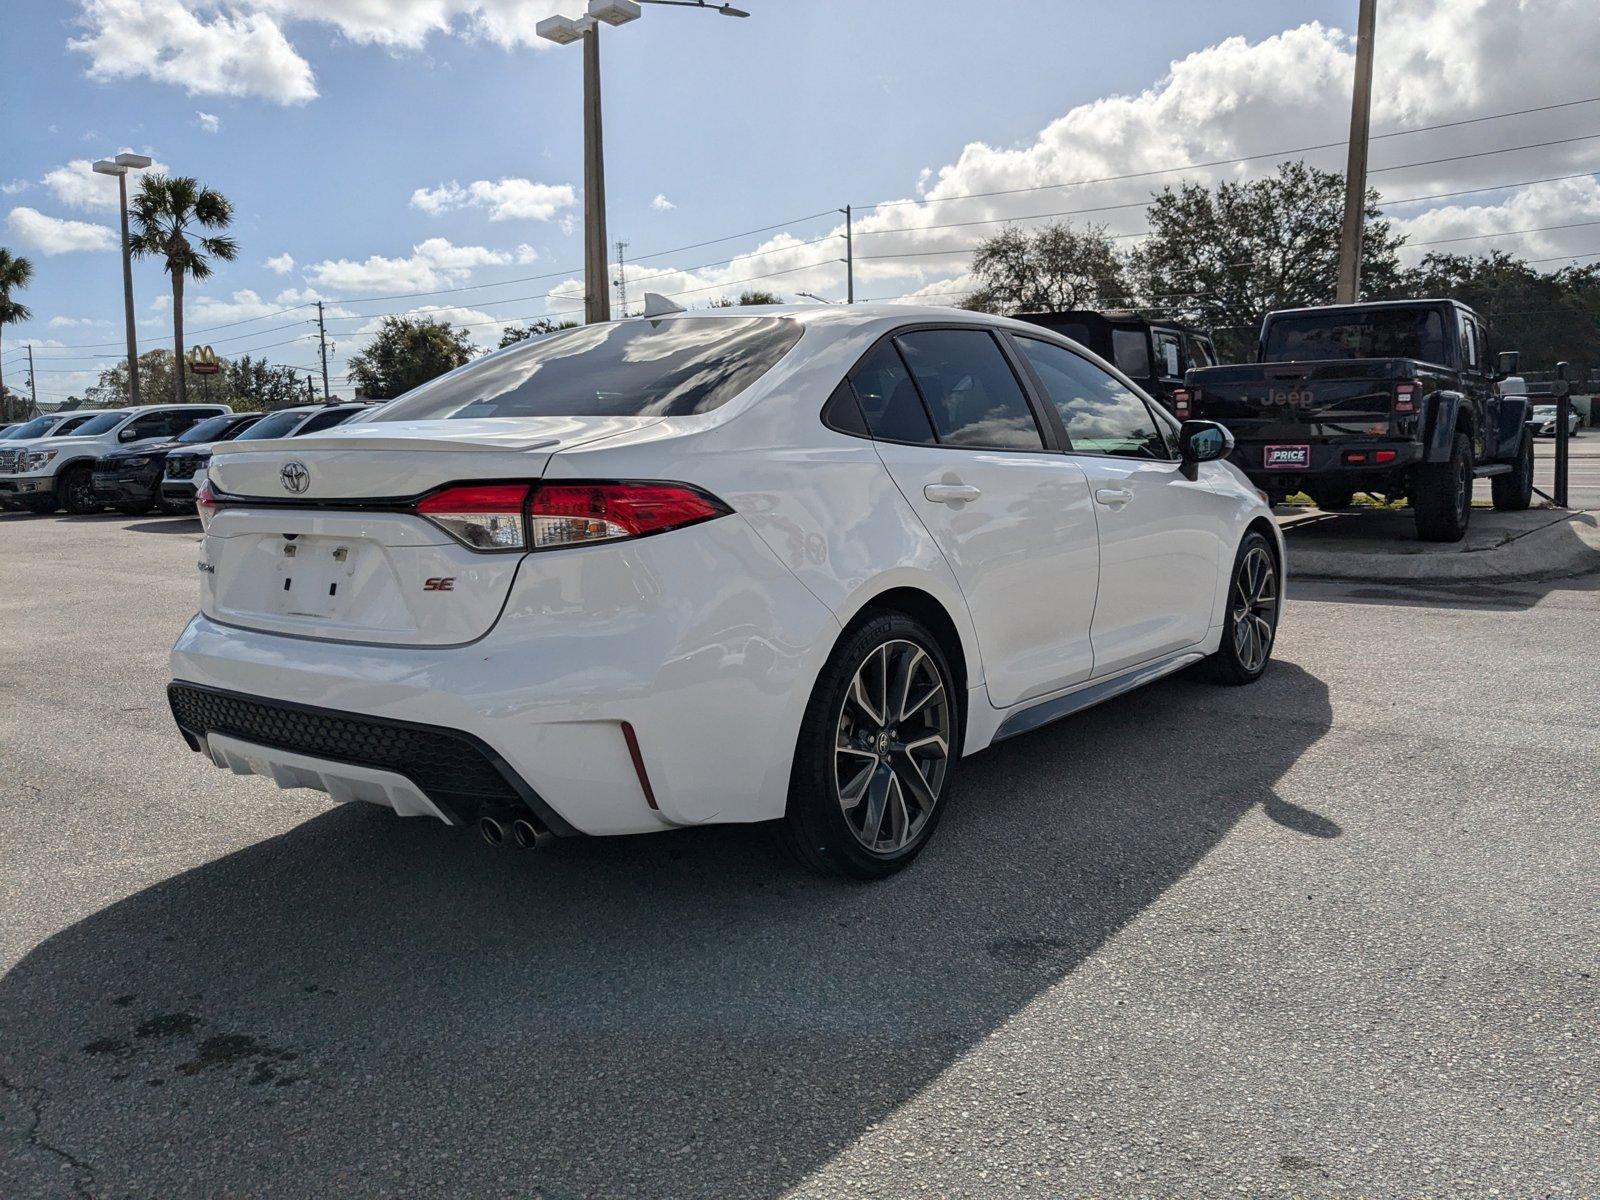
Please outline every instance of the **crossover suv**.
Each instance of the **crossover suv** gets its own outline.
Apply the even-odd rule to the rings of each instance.
[[[229,413],[208,418],[191,426],[173,439],[152,444],[146,443],[108,453],[96,461],[92,476],[94,498],[131,516],[146,513],[159,505],[164,512],[177,512],[183,501],[170,501],[158,491],[171,453],[232,438],[261,419],[260,413]]]
[[[62,509],[74,515],[97,512],[106,506],[96,495],[93,476],[96,461],[113,450],[149,446],[168,442],[200,421],[232,412],[229,406],[212,404],[167,404],[141,406],[97,412],[67,436],[34,444],[21,455],[14,474],[0,477],[0,489],[11,489],[22,506],[40,514]]]
[[[1225,460],[1232,440],[1220,425],[1175,421],[1110,365],[1057,334],[1021,322],[955,310],[860,306],[726,310],[633,319],[558,332],[481,358],[341,427],[312,437],[218,445],[202,495],[201,608],[174,645],[168,698],[183,737],[220,767],[479,828],[489,840],[535,845],[556,834],[626,834],[719,822],[780,821],[792,851],[815,869],[873,878],[902,867],[929,841],[965,755],[1196,663],[1234,684],[1255,681],[1269,664],[1283,585],[1284,547],[1262,496]]]
[[[343,423],[359,413],[371,410],[372,405],[356,403],[335,403],[278,409],[267,415],[253,414],[249,425],[211,441],[252,440],[267,440],[313,433]],[[187,507],[192,505],[199,488],[204,485],[213,444],[195,444],[168,453],[160,486],[162,502],[169,507]]]

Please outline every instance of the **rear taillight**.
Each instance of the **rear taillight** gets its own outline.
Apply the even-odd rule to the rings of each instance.
[[[200,488],[195,498],[196,510],[204,532],[209,529],[209,525],[219,506],[208,482]]]
[[[417,512],[469,547],[487,551],[522,550],[526,545],[523,514],[530,489],[528,484],[495,484],[450,487],[425,498],[416,505]]]
[[[1415,382],[1401,382],[1396,384],[1393,409],[1395,413],[1407,414],[1414,413],[1416,409],[1415,404],[1418,386]]]
[[[1175,390],[1173,394],[1173,412],[1180,419],[1188,419],[1191,412],[1191,393],[1186,389],[1181,388]]]
[[[471,548],[486,551],[541,550],[635,538],[679,528],[731,513],[731,509],[716,498],[684,484],[644,482],[594,482],[590,483],[465,485],[446,488],[417,503],[416,511]]]

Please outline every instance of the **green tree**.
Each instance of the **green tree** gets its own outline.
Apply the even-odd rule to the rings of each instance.
[[[504,327],[498,344],[499,348],[504,348],[520,341],[579,326],[579,322],[571,320],[557,322],[550,318],[539,318],[520,325],[512,325]]]
[[[1145,306],[1212,330],[1224,360],[1250,357],[1264,313],[1278,308],[1331,303],[1335,297],[1344,200],[1344,176],[1296,161],[1281,164],[1273,176],[1245,183],[1221,182],[1214,189],[1191,183],[1157,193],[1147,213],[1151,233],[1131,255],[1131,273]],[[1400,273],[1397,251],[1403,242],[1377,207],[1377,193],[1368,191],[1362,259],[1362,285],[1366,296],[1392,295]]]
[[[89,407],[105,408],[118,407],[130,403],[130,390],[126,360],[122,359],[101,370],[98,381],[85,390],[85,402]],[[142,396],[148,398],[172,394],[175,387],[172,352],[165,349],[153,349],[139,356],[139,368]]]
[[[721,308],[740,306],[775,305],[783,302],[776,293],[762,289],[748,289],[741,292],[736,299],[720,298],[711,302],[710,307]]]
[[[1076,229],[1067,223],[1057,222],[1030,229],[1009,226],[984,240],[976,250],[971,268],[979,287],[961,303],[967,309],[1000,314],[1114,306],[1127,303],[1128,283],[1124,260],[1103,224]]]
[[[1444,297],[1458,300],[1474,308],[1489,322],[1492,350],[1519,350],[1523,369],[1550,370],[1561,360],[1580,367],[1600,366],[1600,266],[1566,267],[1554,272],[1541,272],[1523,261],[1499,250],[1484,256],[1429,254],[1416,266],[1403,272],[1393,292],[1396,297]]]
[[[171,279],[175,360],[181,365],[184,358],[184,327],[183,304],[185,280],[206,280],[213,272],[211,260],[233,261],[237,256],[237,242],[225,234],[202,234],[200,230],[223,230],[232,222],[232,205],[221,193],[203,186],[193,177],[156,175],[146,176],[130,206],[133,234],[129,242],[135,257],[159,257]],[[187,401],[186,370],[175,372],[175,398],[180,404]]]
[[[227,363],[221,377],[225,382],[226,399],[236,411],[262,411],[306,401],[308,397],[302,376],[292,368],[245,356]]]
[[[31,320],[31,310],[15,298],[13,293],[27,287],[32,282],[33,266],[27,258],[13,255],[6,247],[0,247],[0,335],[6,326]],[[0,378],[0,401],[7,395],[2,378]],[[5,410],[4,415],[9,418],[12,414],[4,404],[0,404]],[[0,342],[0,353],[3,353],[3,342]]]
[[[466,331],[434,318],[391,317],[385,317],[378,332],[365,351],[349,360],[349,375],[364,396],[378,399],[391,399],[465,363],[475,355],[475,349]]]

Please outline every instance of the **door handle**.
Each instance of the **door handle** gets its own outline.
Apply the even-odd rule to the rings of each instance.
[[[926,499],[935,503],[958,504],[978,499],[981,495],[981,490],[975,486],[958,483],[925,484],[923,492]]]
[[[1117,487],[1106,487],[1097,489],[1094,493],[1094,499],[1100,504],[1115,508],[1130,502],[1133,498],[1133,492],[1129,489]]]

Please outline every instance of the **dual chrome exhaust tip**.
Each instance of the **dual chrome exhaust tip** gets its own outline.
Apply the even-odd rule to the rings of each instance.
[[[485,812],[477,821],[480,835],[486,843],[492,846],[501,846],[510,842],[525,849],[536,849],[546,846],[554,840],[554,835],[528,814],[514,811]]]

